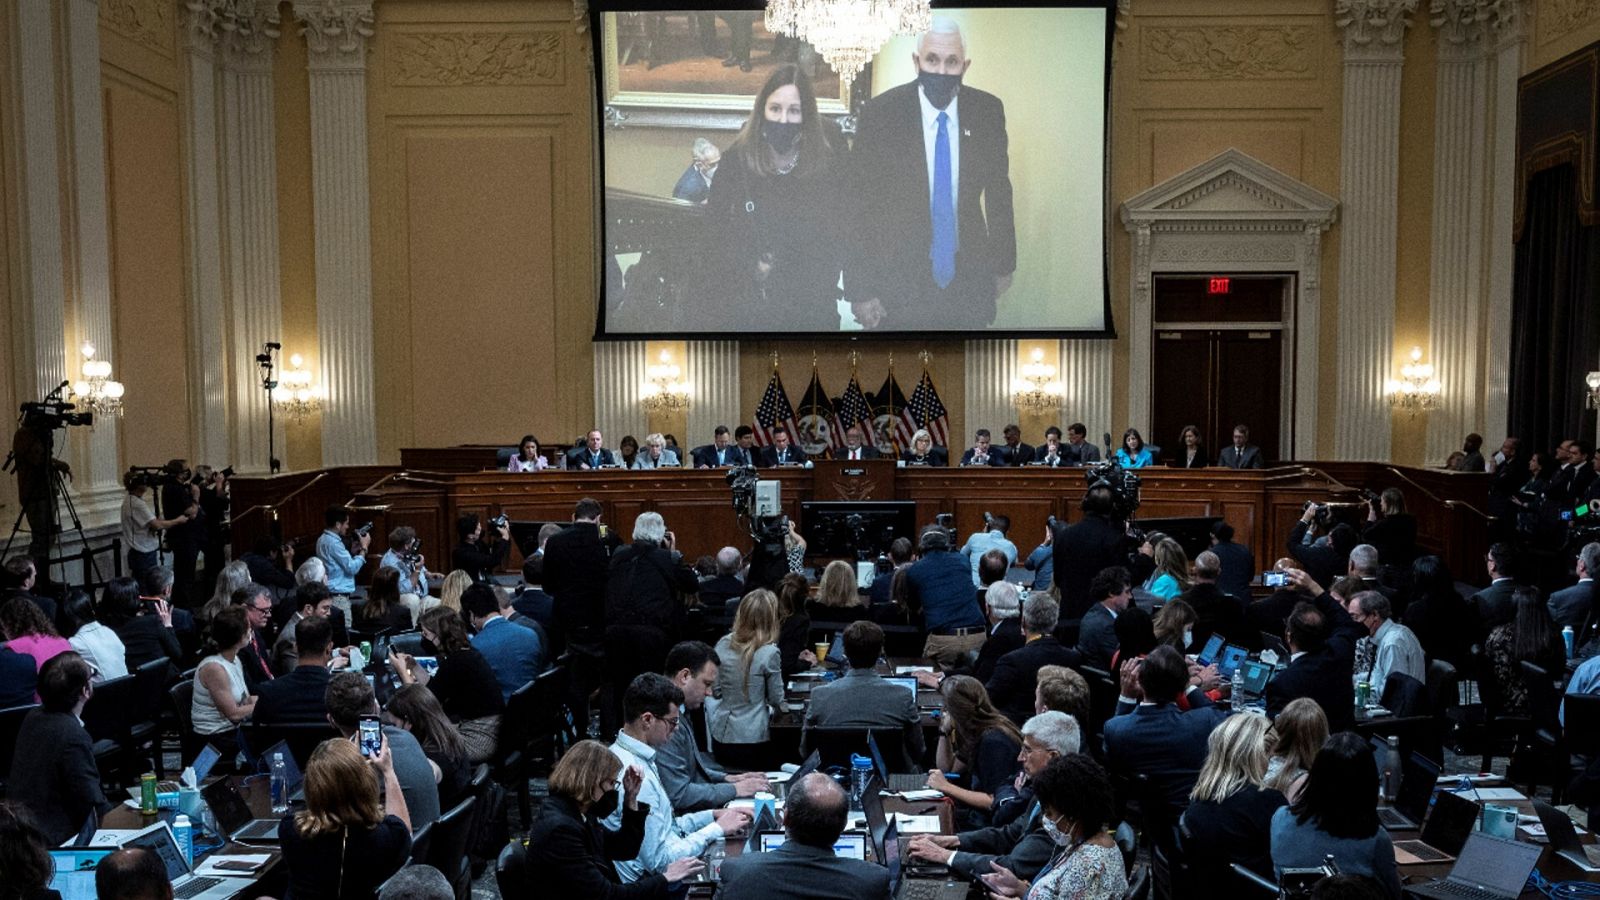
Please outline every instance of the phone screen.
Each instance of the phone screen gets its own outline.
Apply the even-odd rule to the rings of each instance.
[[[369,758],[377,755],[381,749],[381,736],[379,721],[376,717],[362,717],[359,722],[358,740],[362,755]]]
[[[1271,571],[1263,573],[1262,581],[1264,586],[1269,587],[1281,587],[1288,584],[1287,574],[1282,572]]]

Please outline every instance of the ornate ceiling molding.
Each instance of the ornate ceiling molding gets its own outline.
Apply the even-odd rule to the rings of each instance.
[[[392,42],[387,54],[390,58],[389,84],[406,87],[471,85],[476,86],[510,86],[557,85],[564,82],[562,32],[553,30],[517,32],[409,32],[386,35],[386,41]]]
[[[1220,80],[1293,79],[1314,77],[1316,60],[1309,26],[1236,24],[1224,25],[1195,24],[1176,26],[1146,26],[1140,33],[1140,74],[1145,79]]]

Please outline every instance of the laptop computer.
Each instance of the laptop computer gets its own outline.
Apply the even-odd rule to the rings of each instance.
[[[842,632],[836,633],[824,661],[833,664],[838,667],[842,667],[847,665],[847,661],[844,652]]]
[[[166,822],[159,822],[138,832],[120,845],[124,848],[138,847],[152,851],[161,859],[177,900],[224,900],[248,888],[254,879],[213,876],[195,876],[185,858],[170,827]]]
[[[868,836],[859,832],[844,832],[834,841],[833,850],[836,857],[865,861]],[[786,832],[769,830],[758,832],[759,852],[769,852],[782,846],[787,840]]]
[[[914,707],[917,703],[918,691],[919,690],[917,679],[913,676],[882,676],[884,681],[901,687],[909,691]]]
[[[868,779],[861,799],[861,803],[868,834],[871,840],[876,860],[882,860],[884,852],[884,838],[888,828],[888,820],[884,810],[881,792],[883,785],[880,775],[875,771]]]
[[[781,830],[781,827],[770,805],[761,805],[751,826],[748,838],[745,843],[744,852],[749,853],[762,852],[764,848],[760,839],[762,834]]]
[[[1218,675],[1224,680],[1230,680],[1235,670],[1248,658],[1249,652],[1247,648],[1229,644],[1225,644],[1216,662]]]
[[[196,787],[201,786],[221,756],[220,750],[208,742],[196,757],[191,766],[194,771]],[[181,787],[180,782],[172,780],[162,780],[157,782],[157,790],[161,793],[174,793],[179,791]]]
[[[1479,805],[1451,791],[1439,791],[1418,839],[1397,841],[1393,845],[1396,863],[1402,865],[1446,862],[1463,853],[1463,848],[1479,816]]]
[[[1468,837],[1458,859],[1447,877],[1422,884],[1406,886],[1406,891],[1416,896],[1446,900],[1513,900],[1521,894],[1542,852],[1542,848],[1537,845],[1493,837],[1482,832],[1475,832]]]
[[[285,775],[290,802],[304,802],[304,794],[303,773],[299,769],[293,754],[284,739],[270,746],[261,756],[260,760],[264,773],[271,777],[271,764],[274,754],[282,753],[285,764]]]
[[[1441,769],[1439,765],[1413,751],[1402,764],[1400,785],[1393,806],[1381,806],[1377,810],[1381,825],[1388,830],[1417,829],[1425,816]],[[1375,749],[1382,743],[1382,738],[1372,737]],[[1381,779],[1382,760],[1385,756],[1379,756],[1379,774]],[[1387,752],[1387,744],[1383,744],[1383,753]]]
[[[1241,674],[1244,693],[1251,696],[1261,696],[1264,692],[1266,685],[1277,673],[1278,667],[1256,660],[1245,659],[1239,663],[1238,670]]]
[[[1551,849],[1559,856],[1586,872],[1600,872],[1600,847],[1583,845],[1570,818],[1546,802],[1535,798],[1532,802]]]
[[[908,773],[890,773],[873,736],[869,730],[867,741],[868,748],[876,769],[887,790],[898,793],[908,791],[922,790],[927,788],[926,774]]]
[[[884,839],[884,854],[879,858],[888,869],[890,896],[896,900],[965,900],[971,886],[964,881],[947,878],[919,878],[906,871],[902,864],[902,848],[897,824],[890,822],[887,827]]]
[[[100,860],[114,852],[111,848],[75,848],[71,849],[53,849],[49,851],[54,873],[48,885],[49,889],[58,892],[63,900],[96,900],[95,870]]]
[[[233,785],[224,779],[215,782],[202,789],[202,796],[215,817],[220,831],[229,840],[242,842],[257,841],[276,842],[279,838],[280,818],[254,818],[246,802]]]
[[[1219,634],[1213,633],[1200,652],[1196,653],[1196,660],[1202,667],[1209,665],[1217,659],[1225,643],[1225,639]]]

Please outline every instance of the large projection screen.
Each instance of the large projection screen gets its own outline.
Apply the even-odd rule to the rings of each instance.
[[[1033,7],[936,7],[930,33],[890,39],[849,87],[809,45],[768,33],[758,8],[698,10],[604,6],[595,13],[602,185],[602,283],[597,335],[611,338],[737,336],[808,339],[826,336],[941,336],[1059,334],[1111,336],[1106,277],[1109,0],[1089,3]]]

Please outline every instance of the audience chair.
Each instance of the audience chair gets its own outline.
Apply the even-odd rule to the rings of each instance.
[[[192,703],[195,684],[192,673],[167,690],[177,727],[180,753],[180,767],[187,767],[196,757],[205,743],[194,731],[192,725]]]
[[[491,785],[489,764],[481,762],[474,771],[467,790],[467,795],[476,799],[468,846],[468,854],[471,861],[473,881],[480,876],[490,860],[480,855],[478,851],[484,845],[484,838],[490,824],[490,819],[494,812],[490,803]]]
[[[1151,890],[1150,867],[1143,863],[1138,863],[1128,878],[1128,888],[1123,896],[1123,900],[1148,900]]]
[[[8,777],[15,751],[15,747],[22,724],[28,713],[40,707],[37,703],[0,710],[0,797],[4,796],[5,781]]]
[[[535,720],[536,687],[539,680],[534,679],[515,690],[507,701],[497,738],[497,747],[491,762],[492,777],[501,785],[516,792],[520,822],[531,823],[531,800],[528,786],[530,742]]]
[[[95,759],[102,781],[121,784],[124,778],[127,733],[131,718],[137,711],[136,678],[132,674],[95,684],[93,694],[82,710],[82,721],[93,742]]]
[[[1355,730],[1365,738],[1376,735],[1398,737],[1402,754],[1417,752],[1430,759],[1442,760],[1442,733],[1440,721],[1431,705],[1427,686],[1407,674],[1396,672],[1388,675],[1380,704],[1391,712],[1392,716],[1368,719],[1357,723]]]
[[[1089,690],[1089,719],[1087,733],[1083,735],[1083,743],[1095,757],[1103,761],[1104,753],[1100,737],[1104,723],[1115,714],[1120,688],[1116,678],[1108,671],[1088,666],[1080,666],[1078,670],[1087,683]]]
[[[496,881],[501,897],[508,898],[525,896],[527,892],[525,868],[526,864],[526,848],[519,842],[510,842],[501,851],[496,861]]]
[[[1260,898],[1260,900],[1270,900],[1279,896],[1280,890],[1278,885],[1264,878],[1252,870],[1238,863],[1230,863],[1234,884],[1237,890],[1233,895],[1239,898]]]
[[[1540,780],[1540,773],[1546,773],[1550,780],[1553,804],[1559,804],[1565,787],[1569,757],[1568,746],[1559,716],[1562,700],[1561,686],[1554,676],[1542,667],[1524,660],[1521,664],[1523,678],[1529,689],[1529,710],[1532,721],[1527,747],[1532,755],[1531,764],[1524,767],[1528,775],[1526,794],[1532,796]]]
[[[897,727],[877,728],[846,726],[814,726],[806,730],[808,748],[819,753],[821,770],[837,767],[849,772],[852,754],[870,757],[868,742],[869,735],[873,738],[886,765],[892,773],[916,772],[915,761],[908,761],[905,754],[903,730]]]
[[[533,719],[529,735],[530,763],[537,763],[541,771],[552,766],[577,739],[571,720],[567,713],[568,671],[566,667],[557,665],[534,677],[531,702]],[[502,729],[506,716],[502,715]]]
[[[1482,654],[1480,648],[1474,647],[1474,671],[1481,673],[1477,681],[1483,703],[1482,756],[1480,771],[1487,772],[1492,771],[1492,761],[1497,756],[1511,757],[1518,746],[1524,743],[1533,730],[1533,718],[1526,715],[1507,715],[1503,713],[1503,702],[1498,683],[1486,658]]]
[[[166,775],[161,743],[167,722],[166,688],[172,673],[171,664],[165,658],[148,661],[132,673],[135,683],[135,705],[130,715],[126,742],[131,753],[138,753],[148,747],[153,769],[159,777]],[[140,763],[145,760],[141,754]]]
[[[430,822],[423,825],[412,834],[412,844],[409,859],[410,864],[425,864],[431,843],[432,830],[434,823]]]
[[[340,732],[327,722],[258,724],[247,722],[239,727],[247,757],[253,763],[259,761],[263,753],[280,741],[285,741],[296,764],[304,772],[311,754],[323,741],[341,736]]]
[[[454,887],[458,900],[466,900],[470,893],[470,868],[467,851],[474,819],[475,797],[468,797],[440,817],[434,824],[425,862],[441,871]]]
[[[1125,873],[1131,878],[1136,860],[1138,847],[1136,830],[1129,822],[1124,821],[1119,824],[1114,833],[1114,840],[1122,856],[1125,868]]]

